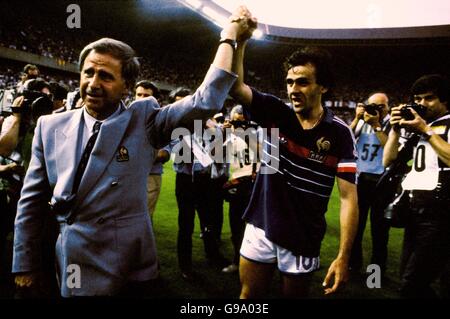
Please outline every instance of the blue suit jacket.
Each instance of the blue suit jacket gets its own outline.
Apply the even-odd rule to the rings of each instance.
[[[146,180],[155,150],[169,143],[173,129],[180,126],[191,127],[194,119],[205,119],[218,112],[222,107],[235,76],[212,66],[204,82],[193,95],[161,109],[154,98],[136,101],[126,110],[122,105],[119,115],[103,124],[88,163],[73,204],[68,210],[55,211],[60,227],[60,232],[56,245],[56,252],[59,278],[62,296],[114,295],[128,280],[143,281],[157,277],[156,247],[150,219],[147,212]],[[40,117],[36,128],[32,149],[32,156],[19,203],[15,225],[13,273],[38,270],[40,266],[40,249],[41,223],[43,215],[48,209],[48,201],[55,206],[70,199],[75,171],[78,164],[77,146],[81,137],[83,121],[82,109],[68,112]],[[81,277],[81,288],[70,288],[72,268],[67,267],[72,264],[79,265]],[[119,155],[119,150],[128,150],[128,161]],[[75,216],[73,223],[66,222],[69,215]]]

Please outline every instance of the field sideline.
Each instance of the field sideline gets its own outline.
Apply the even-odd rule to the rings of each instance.
[[[208,266],[204,257],[203,244],[199,236],[199,224],[197,218],[193,238],[193,261],[194,269],[199,275],[199,280],[194,283],[187,282],[182,279],[178,270],[176,254],[177,220],[178,215],[175,194],[175,174],[169,161],[164,167],[163,181],[161,193],[153,219],[161,271],[160,289],[156,292],[155,297],[160,298],[199,298],[203,299],[232,298],[238,298],[240,288],[238,274],[224,274],[219,271]],[[335,190],[330,201],[327,216],[328,226],[326,236],[322,244],[321,257],[321,268],[315,276],[312,291],[312,298],[354,298],[358,299],[387,298],[399,298],[396,291],[399,282],[398,273],[403,231],[399,229],[390,229],[388,268],[386,275],[381,282],[381,288],[369,289],[366,284],[366,277],[352,278],[343,291],[331,297],[324,297],[321,285],[329,265],[337,254],[339,241],[339,216],[338,212],[339,206],[338,194]],[[232,259],[232,248],[228,220],[228,203],[224,204],[224,222],[222,234],[222,250],[227,258]],[[364,257],[365,267],[370,259],[371,248],[370,225],[367,225],[364,240]],[[277,288],[279,283],[278,276],[274,276],[272,293],[267,298],[275,298],[279,297]]]

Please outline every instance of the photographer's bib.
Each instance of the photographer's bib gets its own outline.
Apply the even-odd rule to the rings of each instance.
[[[407,175],[402,184],[403,189],[408,190],[434,190],[438,184],[439,178],[439,174],[441,170],[447,170],[440,161],[436,152],[432,147],[431,144],[424,140],[420,140],[418,144],[414,149],[414,153],[412,167],[411,171]],[[441,136],[444,140],[449,141],[448,135],[449,133],[447,123],[450,119],[450,115],[446,115],[430,124],[430,126],[436,134]]]
[[[361,133],[358,139],[357,144],[358,155],[357,166],[359,173],[363,173],[382,174],[384,171],[384,167],[382,163],[383,149],[375,133]]]
[[[438,157],[436,153],[428,142],[421,140],[415,148],[414,152],[412,169],[407,175],[402,184],[403,189],[408,190],[434,190],[438,184],[439,172]]]

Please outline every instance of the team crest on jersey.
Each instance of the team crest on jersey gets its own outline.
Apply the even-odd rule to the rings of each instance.
[[[321,137],[320,139],[316,141],[316,145],[319,153],[327,152],[330,148],[331,144],[328,140],[325,140],[325,137]]]
[[[326,154],[329,150],[331,146],[331,143],[327,140],[325,140],[325,137],[322,137],[316,141],[317,151],[315,151],[311,150],[309,156],[310,159],[315,161],[322,162],[323,162],[326,156]]]

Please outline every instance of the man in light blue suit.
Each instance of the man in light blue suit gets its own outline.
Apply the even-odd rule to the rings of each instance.
[[[144,283],[158,276],[155,242],[150,219],[147,212],[146,181],[151,164],[148,159],[153,157],[155,150],[169,143],[173,129],[181,126],[189,128],[193,126],[193,119],[205,119],[220,111],[236,76],[231,73],[233,45],[243,29],[244,20],[229,22],[225,28],[214,61],[202,84],[193,95],[161,109],[153,97],[134,102],[127,110],[121,101],[122,96],[132,89],[138,74],[139,66],[132,48],[120,41],[104,38],[90,44],[84,48],[80,55],[80,90],[84,106],[79,110],[41,117],[37,125],[33,142],[31,162],[25,178],[15,224],[13,271],[16,275],[15,281],[18,287],[32,287],[37,285],[40,262],[40,242],[42,220],[49,204],[59,223],[59,235],[56,245],[57,271],[62,297],[119,295],[137,283]],[[79,173],[83,157],[87,158],[84,172]],[[92,152],[85,151],[93,144]],[[94,142],[92,136],[99,135]]]

